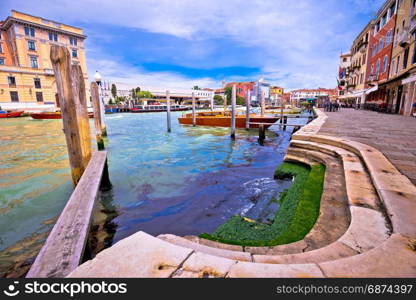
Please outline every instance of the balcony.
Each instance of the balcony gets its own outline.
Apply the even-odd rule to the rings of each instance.
[[[409,27],[405,27],[402,31],[397,37],[397,43],[398,43],[400,47],[404,48],[408,46],[410,44],[410,40]]]
[[[374,85],[377,84],[378,80],[379,74],[372,74],[371,76],[370,74],[366,82],[366,83],[370,85]]]

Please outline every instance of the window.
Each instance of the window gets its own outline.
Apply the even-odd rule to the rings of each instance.
[[[70,45],[72,45],[76,46],[77,44],[77,38],[73,37],[68,38],[70,39]]]
[[[395,72],[396,74],[399,70],[400,58],[400,56],[397,57],[396,72]]]
[[[77,50],[76,49],[72,49],[72,56],[73,58],[77,58],[78,57],[77,54]]]
[[[30,56],[30,64],[32,68],[38,68],[38,64],[37,57],[35,56]]]
[[[19,102],[18,92],[16,91],[10,91],[11,102]]]
[[[8,76],[8,81],[9,87],[16,87],[16,82],[15,77],[11,76]]]
[[[28,36],[35,37],[35,29],[33,27],[25,26],[24,27],[24,31],[26,36]]]
[[[364,54],[362,58],[362,64],[363,66],[366,62],[366,54]]]
[[[2,44],[0,42],[0,53],[3,53]]]
[[[41,83],[40,78],[34,78],[34,84],[35,88],[41,89],[39,88],[41,88]]]
[[[395,61],[396,60],[392,60],[390,71],[390,75],[394,75]]]
[[[416,62],[416,46],[414,46],[414,49],[412,59],[412,64],[415,64]],[[415,32],[414,37],[416,37],[416,33]],[[416,0],[414,0],[414,3],[416,3]]]
[[[29,40],[28,43],[28,50],[32,51],[36,51],[35,41]]]
[[[387,33],[386,40],[386,45],[389,45],[391,41],[392,31],[393,30],[389,30]]]
[[[379,50],[380,52],[383,48],[383,43],[384,41],[382,37],[379,41]]]
[[[4,65],[5,63],[5,59],[4,58],[0,58],[0,65]]]
[[[407,64],[409,53],[409,48],[408,46],[405,50],[404,54],[403,63],[403,69],[406,69],[407,68]]]
[[[380,59],[378,59],[376,65],[376,77],[378,77],[380,70]]]
[[[49,39],[50,41],[54,41],[57,42],[58,40],[58,34],[53,32],[49,32],[48,35],[49,35]]]
[[[377,53],[377,45],[376,43],[373,47],[373,58]]]
[[[36,98],[37,102],[43,102],[43,96],[42,92],[36,92]]]
[[[387,70],[388,63],[388,59],[387,55],[386,55],[383,60],[383,72],[384,74]]]

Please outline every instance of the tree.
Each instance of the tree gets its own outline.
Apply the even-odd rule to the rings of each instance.
[[[193,87],[193,90],[200,90],[201,88],[200,87],[196,85],[196,86]]]
[[[111,97],[108,103],[110,105],[114,104],[112,99]]]
[[[115,84],[113,83],[111,87],[111,91],[112,95],[116,100],[117,94],[117,88]]]
[[[148,91],[139,91],[137,94],[138,98],[151,98],[154,96]]]
[[[215,95],[214,97],[214,101],[216,105],[223,105],[224,100],[222,99],[224,98],[219,95]]]
[[[135,90],[134,87],[131,91],[131,97],[133,100],[137,100],[137,95]]]
[[[227,99],[227,104],[230,105],[231,105],[232,89],[232,87],[226,87],[224,92],[225,96]],[[246,99],[238,95],[236,95],[236,104],[239,105],[245,105]]]

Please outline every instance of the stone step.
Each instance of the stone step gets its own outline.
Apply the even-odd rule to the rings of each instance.
[[[405,176],[400,173],[395,167],[380,151],[373,147],[357,142],[339,138],[320,135],[309,135],[299,134],[293,137],[293,139],[330,145],[345,149],[354,153],[362,159],[366,169],[367,169],[376,193],[386,209],[387,213],[392,225],[394,233],[402,234],[409,237],[416,238],[416,218],[413,217],[416,210],[416,186]],[[364,205],[374,202],[374,190],[368,191],[362,189],[355,193],[355,201],[363,202]],[[354,172],[350,172],[351,178],[355,176]]]
[[[169,234],[164,234],[156,237],[165,241],[175,245],[191,249],[195,251],[204,253],[216,256],[227,258],[234,260],[243,261],[252,261],[252,257],[250,253],[230,250],[222,249],[215,247],[207,246],[175,235]]]
[[[291,146],[296,148],[290,148],[289,153],[302,153],[301,149],[312,149],[315,151],[329,151],[337,155],[342,159],[345,182],[348,198],[350,205],[362,206],[371,208],[376,210],[380,210],[381,203],[370,177],[363,163],[357,155],[349,151],[335,146],[306,141],[292,141]]]

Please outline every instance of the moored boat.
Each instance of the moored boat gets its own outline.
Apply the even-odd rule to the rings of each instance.
[[[0,118],[10,118],[21,117],[24,112],[25,111],[2,111],[1,109],[0,114]]]
[[[42,112],[40,113],[32,113],[30,116],[34,119],[62,119],[62,117],[61,112]],[[89,118],[93,118],[93,113],[88,113],[89,117]]]
[[[167,108],[166,104],[160,105],[162,104],[157,104],[159,105],[135,105],[131,110],[132,113],[138,113],[157,112],[166,112]],[[176,105],[176,104],[170,106],[170,110],[173,111],[185,111],[191,109],[187,106],[183,105]]]
[[[231,127],[231,112],[213,112],[200,112],[196,114],[196,125],[206,126]],[[264,126],[266,129],[273,125],[280,118],[273,116],[265,115],[263,116],[255,114],[250,114],[250,128],[259,128],[259,124],[265,124]],[[246,128],[246,114],[236,114],[236,128]],[[178,118],[179,123],[185,125],[192,125],[192,113],[188,113]]]

